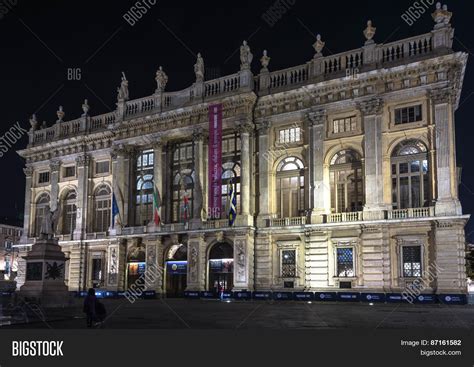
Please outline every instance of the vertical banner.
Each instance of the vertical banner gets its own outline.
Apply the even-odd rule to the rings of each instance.
[[[209,105],[209,137],[208,160],[208,180],[209,186],[208,209],[208,218],[215,219],[221,218],[221,188],[222,166],[222,104]]]

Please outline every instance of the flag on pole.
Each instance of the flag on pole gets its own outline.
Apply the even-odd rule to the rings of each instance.
[[[159,210],[161,207],[161,199],[160,194],[158,189],[155,184],[154,189],[153,201],[154,211],[154,222],[156,226],[160,225],[161,220],[159,212]]]
[[[228,217],[229,222],[229,226],[233,226],[236,217],[236,213],[237,199],[235,193],[235,188],[232,179],[231,179],[228,185],[229,208]]]
[[[115,219],[116,215],[119,215],[119,209],[115,194],[116,193],[113,193],[112,204],[112,228],[114,228],[115,224]]]
[[[187,195],[186,191],[184,192],[183,201],[183,218],[186,223],[189,219],[189,199]]]

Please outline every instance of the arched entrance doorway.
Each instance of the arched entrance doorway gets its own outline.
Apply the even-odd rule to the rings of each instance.
[[[183,296],[187,283],[187,246],[183,244],[177,244],[170,247],[166,254],[165,261],[165,284],[166,288],[165,290],[167,297],[178,297]]]
[[[233,287],[233,249],[231,245],[224,242],[214,244],[209,253],[209,265],[208,263],[209,274],[208,278],[209,282],[208,286],[210,291],[218,292],[222,290],[225,291],[230,291]]]

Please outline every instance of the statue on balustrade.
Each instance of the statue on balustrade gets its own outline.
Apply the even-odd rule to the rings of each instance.
[[[241,70],[249,70],[250,68],[251,63],[253,59],[253,55],[250,50],[250,48],[247,43],[244,39],[243,44],[240,48],[240,50]]]
[[[121,83],[120,87],[117,89],[118,95],[116,99],[125,101],[129,99],[128,82],[128,80],[127,80],[124,72],[122,72],[122,76]]]

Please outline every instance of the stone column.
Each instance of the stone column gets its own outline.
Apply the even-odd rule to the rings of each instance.
[[[241,144],[241,175],[240,179],[241,211],[242,224],[251,225],[250,208],[250,188],[251,166],[250,138],[253,128],[251,124],[241,124],[239,130],[240,130]]]
[[[383,172],[382,135],[382,122],[383,100],[378,98],[374,98],[358,104],[362,113],[364,130],[365,134],[364,141],[365,161],[365,199],[364,212],[365,219],[383,219],[384,202],[383,193]]]
[[[83,239],[87,228],[87,216],[89,185],[89,171],[90,157],[85,154],[76,157],[76,166],[78,183],[77,196],[77,208],[76,227],[74,231],[73,237],[76,241],[76,239]]]
[[[254,240],[252,235],[247,232],[236,232],[234,239],[234,291],[245,290],[254,290]]]
[[[203,143],[204,137],[203,133],[201,129],[197,129],[193,132],[194,150],[194,165],[195,175],[194,190],[193,213],[193,226],[200,226],[202,221],[203,209],[203,188],[202,184],[204,181],[204,154]]]
[[[145,285],[147,290],[155,290],[159,294],[163,294],[163,281],[164,277],[163,268],[163,251],[161,239],[159,236],[158,238],[150,240],[146,245],[146,264]]]
[[[448,293],[463,294],[467,291],[466,278],[465,239],[464,230],[466,219],[452,221],[437,221],[435,231],[435,261],[429,268],[425,265],[424,272],[428,271],[436,277],[437,285],[437,294]]]
[[[258,163],[258,179],[259,206],[257,224],[260,228],[266,226],[266,222],[270,217],[270,194],[269,190],[270,184],[270,172],[271,162],[273,161],[272,157],[269,153],[269,121],[264,121],[258,125]]]
[[[327,119],[327,115],[325,110],[317,110],[308,114],[307,117],[309,124],[309,161],[307,162],[309,169],[309,186],[310,196],[309,207],[311,210],[311,223],[322,223],[323,214],[329,214],[329,187],[324,178],[324,151],[323,146],[325,131],[325,127]]]
[[[457,196],[457,174],[455,154],[454,123],[454,117],[453,102],[451,92],[448,88],[443,88],[431,91],[430,95],[434,110],[435,134],[437,190],[435,209],[436,215],[440,216],[447,215],[462,215],[462,209]]]
[[[128,152],[124,146],[118,146],[111,153],[112,163],[113,189],[119,210],[119,214],[116,216],[114,229],[116,230],[121,227],[126,225],[128,222],[128,205],[129,173],[129,163]]]
[[[186,291],[202,291],[206,289],[206,285],[205,283],[207,266],[206,265],[206,243],[204,239],[204,234],[200,233],[193,233],[195,232],[189,234],[188,241],[188,259],[187,282]]]
[[[164,173],[163,175],[162,153],[163,145],[161,139],[161,137],[157,137],[153,143],[154,157],[154,184],[159,193],[159,196],[161,200],[159,212],[160,218],[162,222],[164,219],[164,210],[162,209],[164,201],[163,200],[164,195],[163,190],[163,179]],[[154,224],[154,219],[153,217],[151,223]]]
[[[261,232],[256,235],[255,241],[255,288],[258,290],[271,290],[272,278],[273,277],[272,273],[273,269],[272,264],[273,259],[272,258],[273,254],[272,247],[272,238],[270,233],[264,232],[266,233]]]
[[[61,166],[59,161],[55,160],[56,161],[51,161],[50,166],[50,180],[51,188],[50,203],[50,207],[51,211],[55,211],[58,206],[59,192],[59,184],[58,186],[59,181],[60,167]]]
[[[20,243],[26,243],[29,236],[33,236],[34,226],[34,212],[33,214],[34,203],[32,203],[32,190],[33,172],[33,168],[30,166],[28,166],[23,169],[25,176],[26,183],[25,186],[25,195],[24,216],[23,233],[21,238]]]

